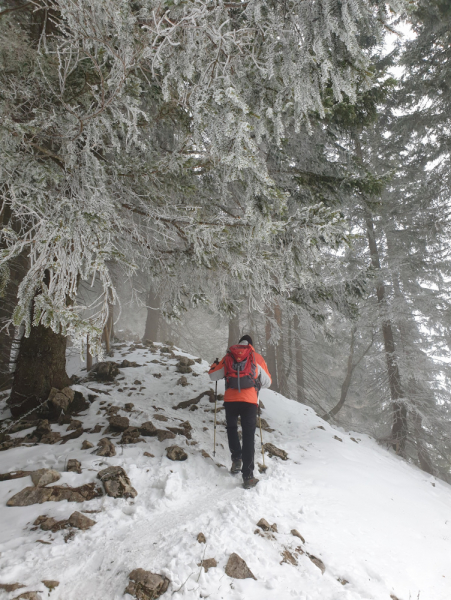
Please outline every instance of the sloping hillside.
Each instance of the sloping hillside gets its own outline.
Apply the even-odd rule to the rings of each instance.
[[[50,486],[78,487],[94,482],[102,489],[97,473],[112,465],[123,467],[137,493],[135,498],[115,498],[105,495],[80,503],[63,501],[12,507],[5,504],[18,492],[33,485],[29,476],[0,481],[0,584],[20,583],[26,587],[0,594],[9,600],[29,591],[38,591],[38,598],[57,600],[107,600],[132,599],[125,592],[131,571],[140,568],[165,576],[171,581],[163,598],[184,599],[270,600],[296,598],[304,600],[448,600],[451,596],[451,487],[400,460],[367,437],[335,430],[308,408],[271,391],[262,391],[263,416],[272,431],[263,431],[264,440],[287,452],[288,460],[265,457],[268,469],[254,490],[242,490],[240,478],[230,475],[223,409],[218,414],[217,449],[213,460],[213,408],[211,393],[203,396],[192,408],[172,408],[211,389],[206,362],[195,362],[184,376],[177,369],[180,356],[192,358],[176,349],[122,345],[111,360],[135,361],[139,366],[123,366],[112,384],[86,381],[72,387],[91,399],[87,408],[74,418],[82,424],[51,424],[51,430],[65,436],[75,431],[82,434],[63,443],[22,445],[0,452],[0,473],[53,468],[63,476]],[[234,579],[225,574],[225,565],[233,552],[245,560],[256,579]],[[124,433],[104,432],[113,415],[129,418],[129,426],[141,428]],[[75,510],[96,521],[94,526],[82,531],[65,522]],[[115,446],[115,456],[94,455],[99,441],[107,436]],[[168,460],[165,448],[177,445],[189,456],[185,461]],[[44,514],[63,524],[44,531],[36,519]],[[81,462],[81,473],[65,471],[69,458]],[[218,564],[207,571],[198,564],[213,557]],[[160,434],[147,427],[151,435],[143,435],[142,423],[151,421]],[[265,531],[256,525],[262,517],[276,528]],[[34,432],[32,428],[11,434],[11,440]],[[60,583],[51,593],[43,580],[55,580]],[[261,463],[260,441],[256,439],[257,459]],[[85,439],[94,445],[89,449],[81,449]],[[206,543],[197,541],[198,533],[204,533]],[[118,420],[115,426],[124,429],[127,422]],[[138,434],[144,440],[133,443],[129,443]],[[290,533],[296,529],[305,541]],[[6,407],[1,415],[4,420],[9,415]],[[177,430],[165,434],[169,426]]]

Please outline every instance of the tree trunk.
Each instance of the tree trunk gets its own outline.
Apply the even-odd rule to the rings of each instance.
[[[401,379],[395,353],[395,346],[393,332],[391,322],[387,315],[383,314],[382,330],[386,357],[389,384],[392,403],[392,411],[393,415],[392,430],[391,434],[393,447],[398,454],[404,454],[407,437],[407,408],[403,400],[403,392],[401,384]],[[381,268],[378,249],[374,232],[374,224],[372,216],[368,211],[366,219],[367,233],[371,257],[372,265],[379,273]],[[386,302],[385,285],[380,279],[376,286],[378,302],[383,312],[387,309]]]
[[[279,393],[279,389],[277,376],[276,353],[274,345],[270,343],[271,329],[271,324],[268,318],[266,318],[265,326],[266,348],[266,357],[265,357],[267,364],[272,380],[271,389]],[[268,310],[268,315],[270,318],[271,314]]]
[[[277,376],[278,385],[280,393],[286,396],[288,395],[286,372],[284,367],[285,359],[283,329],[282,312],[280,306],[276,303],[274,310],[274,315],[278,326],[280,330],[280,335],[279,340],[276,346],[276,354]]]
[[[51,388],[61,389],[69,385],[70,381],[66,371],[66,337],[56,333],[42,325],[31,328],[31,332],[28,338],[23,337],[21,341],[16,364],[11,395],[8,401],[13,417],[18,417],[37,407],[48,398]]]
[[[90,350],[89,335],[87,336],[86,353],[86,369],[88,373],[92,368],[93,366],[93,357]]]
[[[233,345],[238,344],[240,337],[241,332],[240,329],[240,318],[239,313],[229,319],[228,328],[228,349]]]
[[[151,290],[149,290],[147,298],[147,315],[144,335],[143,338],[144,340],[148,339],[154,342],[158,341],[159,330],[160,312],[160,300],[158,295]]]
[[[304,368],[304,361],[300,326],[300,322],[298,316],[295,316],[294,321],[294,325],[296,336],[295,335],[296,353],[296,372],[297,394],[297,401],[304,404],[306,403],[305,391]]]
[[[355,342],[355,336],[356,328],[354,325],[351,330],[351,335],[350,348],[347,365],[347,370],[345,378],[341,387],[341,393],[339,402],[322,418],[327,421],[338,413],[343,406],[346,400],[347,394],[351,383],[353,370],[355,365],[353,363],[354,352]]]

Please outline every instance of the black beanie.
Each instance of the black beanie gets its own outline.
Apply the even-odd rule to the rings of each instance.
[[[241,342],[246,341],[251,345],[253,346],[253,342],[251,337],[248,335],[243,335],[239,341],[239,344],[241,344]]]

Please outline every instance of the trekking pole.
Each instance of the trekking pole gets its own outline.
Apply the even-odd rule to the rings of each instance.
[[[216,420],[217,408],[217,380],[215,383],[215,403],[214,422],[214,450],[213,455],[215,458],[216,446],[216,430],[217,424]]]
[[[261,415],[261,410],[260,405],[258,399],[258,404],[259,424],[260,429],[261,445],[261,449],[262,455],[263,467],[262,472],[266,471],[267,467],[265,465],[264,452],[264,448],[262,432]]]

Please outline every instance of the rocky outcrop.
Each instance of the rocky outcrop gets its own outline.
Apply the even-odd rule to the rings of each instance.
[[[22,506],[27,506],[35,504],[40,504],[49,501],[61,501],[66,500],[70,502],[83,502],[97,497],[102,496],[102,491],[98,489],[94,482],[75,488],[59,486],[47,487],[26,487],[7,501],[7,506],[13,507]]]
[[[169,459],[173,461],[183,461],[187,460],[188,456],[186,452],[183,449],[176,445],[174,445],[167,448],[166,449],[166,454]]]
[[[129,576],[130,581],[125,591],[139,600],[153,600],[165,593],[168,588],[170,581],[166,577],[146,571],[140,568],[131,572]]]
[[[75,391],[68,387],[66,387],[61,390],[54,388],[51,389],[48,399],[49,409],[51,406],[58,415],[62,412],[67,413],[70,405],[73,401],[75,396]]]
[[[190,407],[199,403],[202,398],[206,395],[209,396],[209,400],[210,402],[214,402],[214,391],[212,390],[208,390],[203,392],[193,399],[181,402],[172,408],[176,410]]]
[[[144,422],[139,428],[139,431],[142,436],[157,436],[157,429],[153,424],[151,421],[146,421],[148,422]]]
[[[299,565],[297,560],[289,550],[285,548],[282,553],[282,560],[280,564],[286,563],[291,564],[295,566]]]
[[[68,472],[74,472],[80,474],[81,474],[82,470],[81,469],[81,463],[76,459],[70,459],[67,461],[66,470]]]
[[[232,553],[229,558],[225,570],[225,572],[229,577],[237,579],[242,579],[251,578],[256,579],[244,560],[240,556],[235,553]]]
[[[52,469],[40,469],[35,471],[31,474],[31,478],[33,483],[36,487],[42,487],[57,481],[61,478],[61,474],[57,471]]]
[[[90,528],[97,523],[96,522],[76,510],[69,518],[69,522],[70,526],[77,528],[81,530],[85,530]]]
[[[118,432],[122,432],[126,430],[129,426],[129,419],[126,417],[117,416],[113,416],[108,419],[109,423],[109,429],[112,431]]]
[[[94,443],[93,445],[90,441],[86,440],[84,440],[82,444],[81,449],[85,450],[90,449],[94,447]]]
[[[111,457],[116,455],[116,450],[114,444],[107,438],[102,438],[98,443],[98,448],[95,452],[96,455],[101,456],[107,457]]]
[[[261,518],[257,524],[257,526],[261,528],[262,530],[267,531],[277,532],[277,526],[275,523],[271,525],[263,518]]]
[[[1,584],[0,582],[0,590],[2,590],[6,592],[12,592],[17,590],[18,589],[25,587],[25,585],[19,583],[5,584]]]
[[[266,443],[263,447],[264,447],[264,451],[268,454],[269,457],[277,457],[282,459],[283,460],[288,460],[288,454],[283,450],[278,448],[274,445],[270,443]]]
[[[31,591],[20,594],[20,595],[13,598],[13,600],[41,600],[41,598],[40,594],[36,591]]]
[[[198,563],[198,566],[200,566],[204,568],[205,572],[209,572],[207,571],[211,568],[217,567],[217,561],[213,558],[209,558],[211,559],[205,559],[200,563]]]
[[[140,437],[140,430],[136,427],[128,427],[123,433],[120,442],[122,444],[131,444],[136,443],[141,441],[145,441],[144,439]]]
[[[312,562],[313,562],[321,571],[323,575],[326,569],[326,568],[322,560],[318,558],[313,555],[307,553],[307,555]]]
[[[116,362],[112,361],[107,361],[103,362],[96,363],[90,371],[90,377],[98,381],[113,381],[119,373],[119,368]]]
[[[298,537],[305,545],[305,540],[301,534],[295,529],[293,529],[292,531],[291,529],[291,534],[296,537]]]
[[[157,432],[157,436],[159,441],[162,442],[168,439],[173,439],[177,436],[173,432],[166,430],[162,430],[158,429]]]
[[[137,491],[133,488],[129,479],[123,468],[119,466],[111,466],[99,472],[97,476],[102,482],[104,486],[106,494],[114,498],[133,498],[137,496]]]
[[[55,589],[55,588],[59,586],[60,582],[56,580],[42,580],[43,585],[49,589],[51,591]]]
[[[177,370],[178,372],[183,374],[187,374],[192,372],[192,370],[191,366],[195,364],[193,360],[186,357],[179,357],[179,362],[177,366]]]

